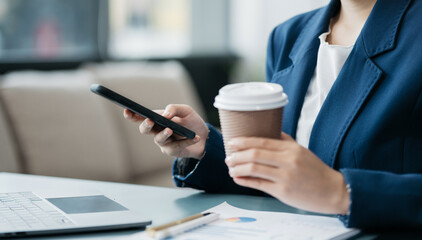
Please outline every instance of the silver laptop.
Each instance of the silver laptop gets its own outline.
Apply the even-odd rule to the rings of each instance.
[[[103,195],[62,197],[52,198],[45,198],[33,192],[14,192],[10,193],[0,193],[0,238],[20,237],[38,235],[43,235],[95,231],[131,228],[143,228],[152,222],[145,217],[127,208],[121,204]]]

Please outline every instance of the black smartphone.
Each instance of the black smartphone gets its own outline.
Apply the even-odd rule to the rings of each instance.
[[[174,122],[141,105],[113,91],[101,85],[97,84],[92,84],[90,88],[91,91],[101,96],[106,98],[123,107],[126,108],[139,115],[151,119],[155,123],[163,128],[168,128],[172,129],[175,134],[185,137],[189,139],[193,139],[196,134],[192,131]]]

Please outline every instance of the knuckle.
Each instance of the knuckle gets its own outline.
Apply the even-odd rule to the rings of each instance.
[[[290,164],[291,164],[291,168],[295,169],[300,168],[300,160],[297,156],[293,156],[291,159]]]
[[[148,134],[150,132],[151,128],[146,122],[146,120],[145,120],[140,124],[139,128],[141,132],[141,133]]]
[[[302,151],[302,147],[300,145],[296,144],[292,145],[289,145],[288,147],[288,151],[289,155],[294,156],[298,156],[300,155]]]
[[[163,145],[166,142],[167,138],[162,134],[164,133],[159,133],[155,135],[154,139],[155,143],[159,145]]]
[[[190,106],[186,104],[183,104],[182,106],[190,111],[193,111],[193,108]]]
[[[192,109],[189,105],[185,104],[178,104],[177,106],[187,109]],[[177,104],[172,104],[175,105]]]
[[[251,162],[248,166],[247,172],[248,171],[249,173],[253,173],[257,171],[258,170],[258,166],[256,164],[252,163]]]
[[[161,144],[159,140],[155,138],[154,139],[154,143],[159,146],[161,146]]]
[[[249,151],[251,151],[250,154],[251,158],[254,159],[258,159],[260,156],[260,151],[258,149],[254,148]]]
[[[173,110],[175,108],[175,104],[168,104],[165,109],[165,110],[169,112]]]

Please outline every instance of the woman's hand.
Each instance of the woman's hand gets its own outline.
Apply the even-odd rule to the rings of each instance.
[[[175,157],[187,157],[199,159],[204,154],[205,144],[209,131],[203,119],[188,105],[181,105],[171,104],[166,107],[165,110],[156,110],[156,112],[169,119],[179,124],[196,132],[196,135],[194,139],[187,139],[177,135],[173,135],[173,131],[169,128],[162,129],[158,130],[158,128],[154,127],[154,123],[151,119],[146,119],[134,113],[127,109],[124,110],[124,117],[129,120],[136,122],[141,122],[139,129],[142,134],[147,134],[154,135],[154,141],[160,148],[163,153]]]
[[[282,132],[281,140],[262,138],[245,137],[233,139],[228,143],[235,152],[225,159],[229,169],[229,173],[236,183],[243,186],[257,189],[265,192],[292,206],[306,210],[311,211],[330,214],[347,214],[350,203],[350,194],[347,190],[343,175],[339,172],[334,170],[328,166],[309,150],[301,146],[288,135]]]

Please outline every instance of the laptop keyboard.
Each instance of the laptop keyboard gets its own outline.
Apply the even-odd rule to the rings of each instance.
[[[16,230],[34,229],[38,229],[54,227],[66,227],[74,225],[72,221],[44,200],[31,192],[17,192],[15,193],[0,193],[0,232],[4,232]]]

